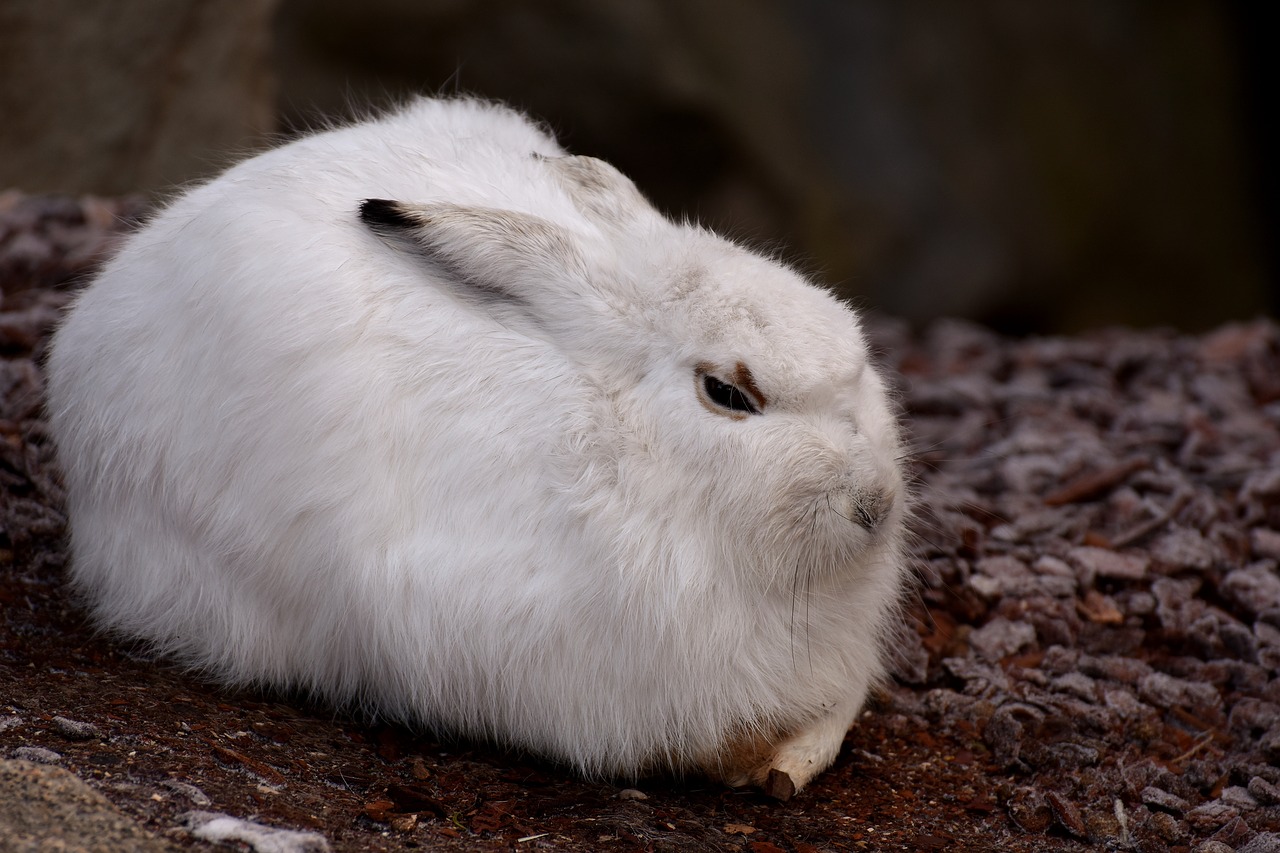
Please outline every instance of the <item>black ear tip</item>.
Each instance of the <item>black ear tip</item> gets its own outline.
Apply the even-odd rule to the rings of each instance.
[[[360,218],[366,225],[390,228],[405,228],[414,225],[414,221],[405,208],[400,202],[384,199],[366,199],[360,205],[359,212]]]

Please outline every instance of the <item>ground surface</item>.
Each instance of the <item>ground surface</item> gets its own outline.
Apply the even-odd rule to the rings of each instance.
[[[139,825],[178,847],[216,848],[192,835],[193,812],[219,812],[266,826],[320,833],[334,850],[680,850],[811,851],[1280,850],[1280,379],[1280,329],[1265,320],[1229,327],[1200,338],[1119,331],[1079,338],[1006,341],[963,323],[940,323],[914,338],[891,323],[877,323],[874,336],[887,364],[900,373],[903,404],[918,453],[921,584],[899,647],[899,676],[853,730],[835,767],[789,803],[693,781],[647,780],[632,786],[582,781],[557,767],[487,747],[344,718],[286,697],[226,693],[124,644],[95,636],[64,588],[64,528],[59,481],[40,406],[40,358],[49,330],[76,283],[139,210],[135,203],[23,198],[0,194],[0,757],[69,769]],[[0,776],[22,783],[36,772],[12,760]],[[48,787],[5,795],[9,802],[46,797]]]

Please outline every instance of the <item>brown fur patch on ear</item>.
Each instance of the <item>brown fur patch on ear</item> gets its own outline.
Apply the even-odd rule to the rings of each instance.
[[[649,204],[630,179],[607,162],[590,157],[570,155],[556,158],[543,158],[553,168],[579,210],[611,224],[622,224],[632,220],[639,211],[650,208]]]
[[[750,370],[742,361],[736,363],[734,372],[731,378],[732,383],[741,389],[747,391],[753,396],[758,408],[762,410],[768,405],[768,400],[758,387]]]

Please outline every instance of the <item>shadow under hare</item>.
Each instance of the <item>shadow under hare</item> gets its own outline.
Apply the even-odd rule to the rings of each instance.
[[[49,409],[68,488],[74,580],[102,625],[139,638],[223,682],[306,690],[340,706],[530,749],[595,776],[693,772],[787,796],[832,762],[870,687],[883,674],[882,652],[903,579],[904,490],[899,430],[853,311],[791,271],[704,230],[663,219],[623,175],[599,160],[568,155],[540,128],[512,110],[475,100],[422,100],[384,117],[300,139],[242,163],[178,198],[132,238],[78,298],[54,339],[48,364]]]

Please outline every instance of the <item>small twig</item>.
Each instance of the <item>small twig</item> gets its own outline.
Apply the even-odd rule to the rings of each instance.
[[[1213,732],[1206,732],[1193,744],[1191,748],[1176,758],[1172,759],[1171,763],[1177,764],[1190,758],[1213,741]]]
[[[1150,460],[1144,457],[1135,457],[1105,469],[1089,472],[1076,478],[1045,497],[1044,501],[1046,505],[1053,507],[1084,501],[1100,496],[1124,481],[1132,474],[1150,466]]]
[[[1182,492],[1175,497],[1169,507],[1159,515],[1138,525],[1110,540],[1111,548],[1119,548],[1132,544],[1161,528],[1176,516],[1189,502],[1192,496],[1190,492]]]
[[[1120,828],[1120,842],[1127,847],[1131,847],[1132,843],[1128,825],[1127,813],[1121,800],[1117,797],[1113,803],[1113,810],[1118,824]]]
[[[1181,707],[1173,707],[1170,712],[1184,723],[1195,728],[1205,735],[1217,740],[1224,745],[1230,745],[1231,741],[1230,737],[1218,731],[1210,724],[1201,718]]]

